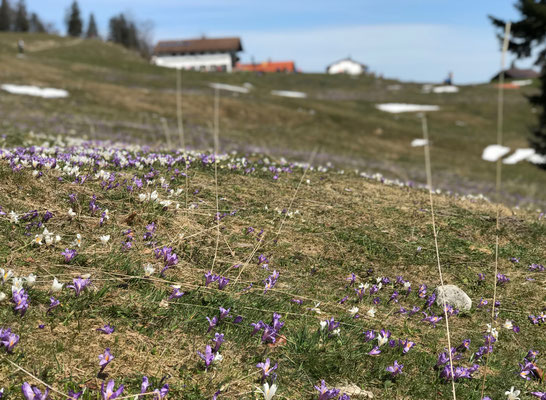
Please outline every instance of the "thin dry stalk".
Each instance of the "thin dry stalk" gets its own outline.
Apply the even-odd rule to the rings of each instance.
[[[499,244],[500,216],[500,196],[502,164],[500,156],[496,163],[496,182],[495,186],[496,202],[496,227],[495,250],[493,284],[493,296],[491,312],[491,329],[493,329],[493,325],[495,321],[495,306],[497,294],[497,282],[498,266]],[[503,43],[501,58],[501,72],[499,78],[497,112],[497,145],[501,146],[503,142],[503,129],[504,93],[503,89],[505,75],[504,77],[505,60],[509,42],[509,37],[511,29],[511,22],[507,22],[505,26],[505,33]],[[485,385],[487,376],[489,356],[487,355],[482,383],[481,397],[483,398],[485,389]]]
[[[425,164],[427,180],[427,184],[429,192],[429,197],[431,213],[431,218],[434,238],[437,264],[441,288],[443,288],[444,284],[437,237],[437,231],[435,221],[434,204],[433,199],[432,178],[430,157],[430,153],[428,129],[426,115],[423,115],[422,120],[423,137],[425,141],[424,151],[425,155]],[[449,324],[449,318],[446,306],[446,298],[444,294],[442,298],[444,313],[446,324],[447,345],[449,357],[453,399],[456,400],[455,378],[454,375],[453,362],[451,350],[451,344]]]
[[[219,216],[218,177],[217,168],[217,158],[219,147],[219,89],[215,87],[214,92],[214,126],[213,130],[214,140],[214,167],[215,189],[216,213],[216,218],[220,217]],[[220,228],[217,221],[217,233],[215,249],[214,256],[211,268],[211,272],[214,271],[218,250],[220,238]]]

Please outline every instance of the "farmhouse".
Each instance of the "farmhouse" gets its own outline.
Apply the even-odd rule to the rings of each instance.
[[[538,78],[540,74],[536,71],[532,69],[520,69],[515,66],[515,63],[512,63],[510,68],[504,71],[504,75],[506,79],[529,79]],[[497,81],[500,76],[500,72],[494,76],[490,81]]]
[[[347,58],[337,61],[329,65],[325,71],[329,74],[338,74],[343,73],[351,75],[360,75],[367,72],[368,67],[363,64],[353,60],[349,56]]]
[[[235,37],[229,38],[203,38],[196,39],[167,41],[162,41],[158,42],[154,49],[152,60],[153,63],[159,66],[189,70],[208,71],[216,71],[231,72],[236,63],[239,59],[237,53],[243,50],[241,40]]]
[[[235,66],[237,71],[259,72],[266,73],[276,72],[291,73],[295,73],[296,71],[295,62],[293,61],[271,62],[273,61],[270,60],[260,63],[243,64],[239,63]]]

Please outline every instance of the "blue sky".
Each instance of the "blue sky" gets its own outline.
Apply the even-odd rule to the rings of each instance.
[[[211,37],[228,35],[241,37],[244,49],[241,60],[249,62],[252,56],[258,61],[270,58],[277,60],[294,60],[303,71],[322,72],[329,63],[349,55],[354,59],[366,64],[374,71],[388,77],[414,81],[440,81],[452,70],[457,83],[481,82],[489,79],[499,68],[499,45],[492,26],[487,18],[488,14],[510,19],[517,19],[518,15],[513,5],[516,0],[273,0],[79,0],[85,20],[90,12],[94,12],[102,35],[106,34],[109,17],[120,12],[129,12],[136,20],[153,22],[153,40],[187,38],[205,35]],[[63,21],[65,10],[72,0],[27,0],[28,9],[37,12],[45,20],[54,23],[61,32],[65,31]],[[517,65],[530,66],[531,60],[524,60]]]

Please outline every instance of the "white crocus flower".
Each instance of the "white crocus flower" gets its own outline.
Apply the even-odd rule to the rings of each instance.
[[[18,215],[13,211],[12,210],[9,214],[9,218],[11,223],[18,223],[19,219]]]
[[[138,197],[140,202],[142,202],[146,201],[147,197],[147,195],[143,193],[140,193]]]
[[[1,302],[7,298],[6,294],[2,292],[0,292],[0,302]]]
[[[18,292],[23,289],[23,279],[14,277],[12,281],[12,293]]]
[[[57,243],[61,241],[61,237],[60,235],[56,235],[55,238],[55,243]]]
[[[321,303],[322,302],[317,302],[314,307],[313,307],[309,310],[316,312],[317,314],[321,314],[321,311],[319,307]]]
[[[72,208],[69,208],[68,212],[67,213],[70,218],[72,218],[76,216],[77,215],[76,212],[74,212]]]
[[[487,333],[489,333],[496,339],[498,339],[498,332],[496,328],[492,328],[491,325],[492,324],[487,324]]]
[[[34,239],[34,243],[38,245],[42,245],[43,244],[42,240],[43,242],[43,235],[39,234],[37,234]]]
[[[375,317],[376,309],[372,307],[371,309],[367,311],[367,315],[371,317],[372,318],[374,318]]]
[[[157,191],[153,191],[150,195],[150,200],[152,201],[156,201],[158,199],[158,195]]]
[[[355,306],[355,307],[352,308],[348,310],[349,313],[354,316],[355,315],[359,312],[359,308]]]
[[[513,329],[513,326],[512,321],[508,320],[506,320],[503,326],[505,328],[511,330]]]
[[[384,344],[388,342],[388,338],[386,336],[382,336],[381,333],[379,333],[377,338],[378,342],[378,346],[380,347],[384,345]]]
[[[147,264],[145,265],[144,266],[144,273],[146,277],[148,277],[152,275],[155,271],[155,269],[151,264]]]
[[[410,287],[411,287],[411,283],[409,281],[405,281],[407,282],[404,282],[404,288],[407,289]]]
[[[5,270],[0,268],[0,273],[2,280],[3,283],[6,283],[13,275],[13,271],[11,270]]]
[[[514,390],[516,389],[512,386],[510,390],[505,392],[506,397],[507,395],[507,400],[520,400],[519,396],[520,394],[520,390]]]
[[[107,244],[110,239],[110,235],[102,235],[104,236],[100,236],[99,238],[102,244]]]
[[[60,292],[62,289],[64,284],[59,282],[56,277],[55,279],[54,277],[51,288],[52,292]]]
[[[218,363],[216,362],[221,362],[223,360],[223,356],[218,352],[219,353],[216,353],[214,357],[213,362]]]
[[[26,279],[27,283],[27,285],[30,287],[34,286],[35,282],[36,284],[36,280],[37,276],[32,273],[31,274],[30,273]]]
[[[338,329],[334,329],[331,333],[332,335],[336,335],[339,336],[340,334],[340,328],[336,328]]]
[[[320,321],[320,330],[324,330],[328,324],[328,322],[326,321]]]
[[[272,384],[270,388],[268,381],[263,385],[263,389],[257,388],[258,392],[264,395],[264,400],[271,400],[275,394],[277,389],[277,385],[276,384]]]
[[[72,246],[74,246],[81,247],[82,239],[81,233],[80,235],[79,232],[76,236],[76,239],[73,241]]]

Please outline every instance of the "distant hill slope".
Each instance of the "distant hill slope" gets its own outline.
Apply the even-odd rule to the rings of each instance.
[[[440,105],[441,110],[429,115],[433,147],[432,152],[435,181],[439,187],[456,191],[492,194],[495,166],[483,162],[480,157],[482,149],[495,141],[496,109],[496,88],[489,84],[461,87],[460,93],[448,94],[423,93],[421,84],[405,83],[366,76],[358,78],[312,74],[256,76],[250,73],[226,74],[183,72],[182,108],[189,145],[196,148],[206,148],[212,145],[211,130],[214,97],[208,83],[250,84],[253,88],[247,96],[222,92],[220,123],[222,150],[259,150],[278,156],[306,160],[314,147],[320,145],[318,161],[330,161],[341,168],[375,171],[404,180],[424,181],[422,148],[410,148],[411,139],[421,137],[420,120],[413,114],[389,114],[376,109],[376,103],[393,102]],[[117,45],[94,40],[83,40],[46,35],[0,33],[0,83],[33,84],[67,89],[71,94],[68,99],[50,100],[0,93],[0,103],[3,131],[42,131],[50,133],[74,133],[103,138],[128,137],[148,143],[165,139],[160,117],[165,117],[171,130],[176,133],[175,71],[153,66],[136,54]],[[515,204],[546,204],[546,174],[527,162],[504,168],[503,193],[505,201]],[[527,147],[527,133],[535,120],[535,115],[524,96],[537,90],[534,85],[517,90],[506,90],[505,141],[512,148]],[[307,99],[291,99],[270,95],[271,90],[293,90],[308,93]],[[16,58],[16,42],[21,36],[26,41],[27,55],[23,58]]]

